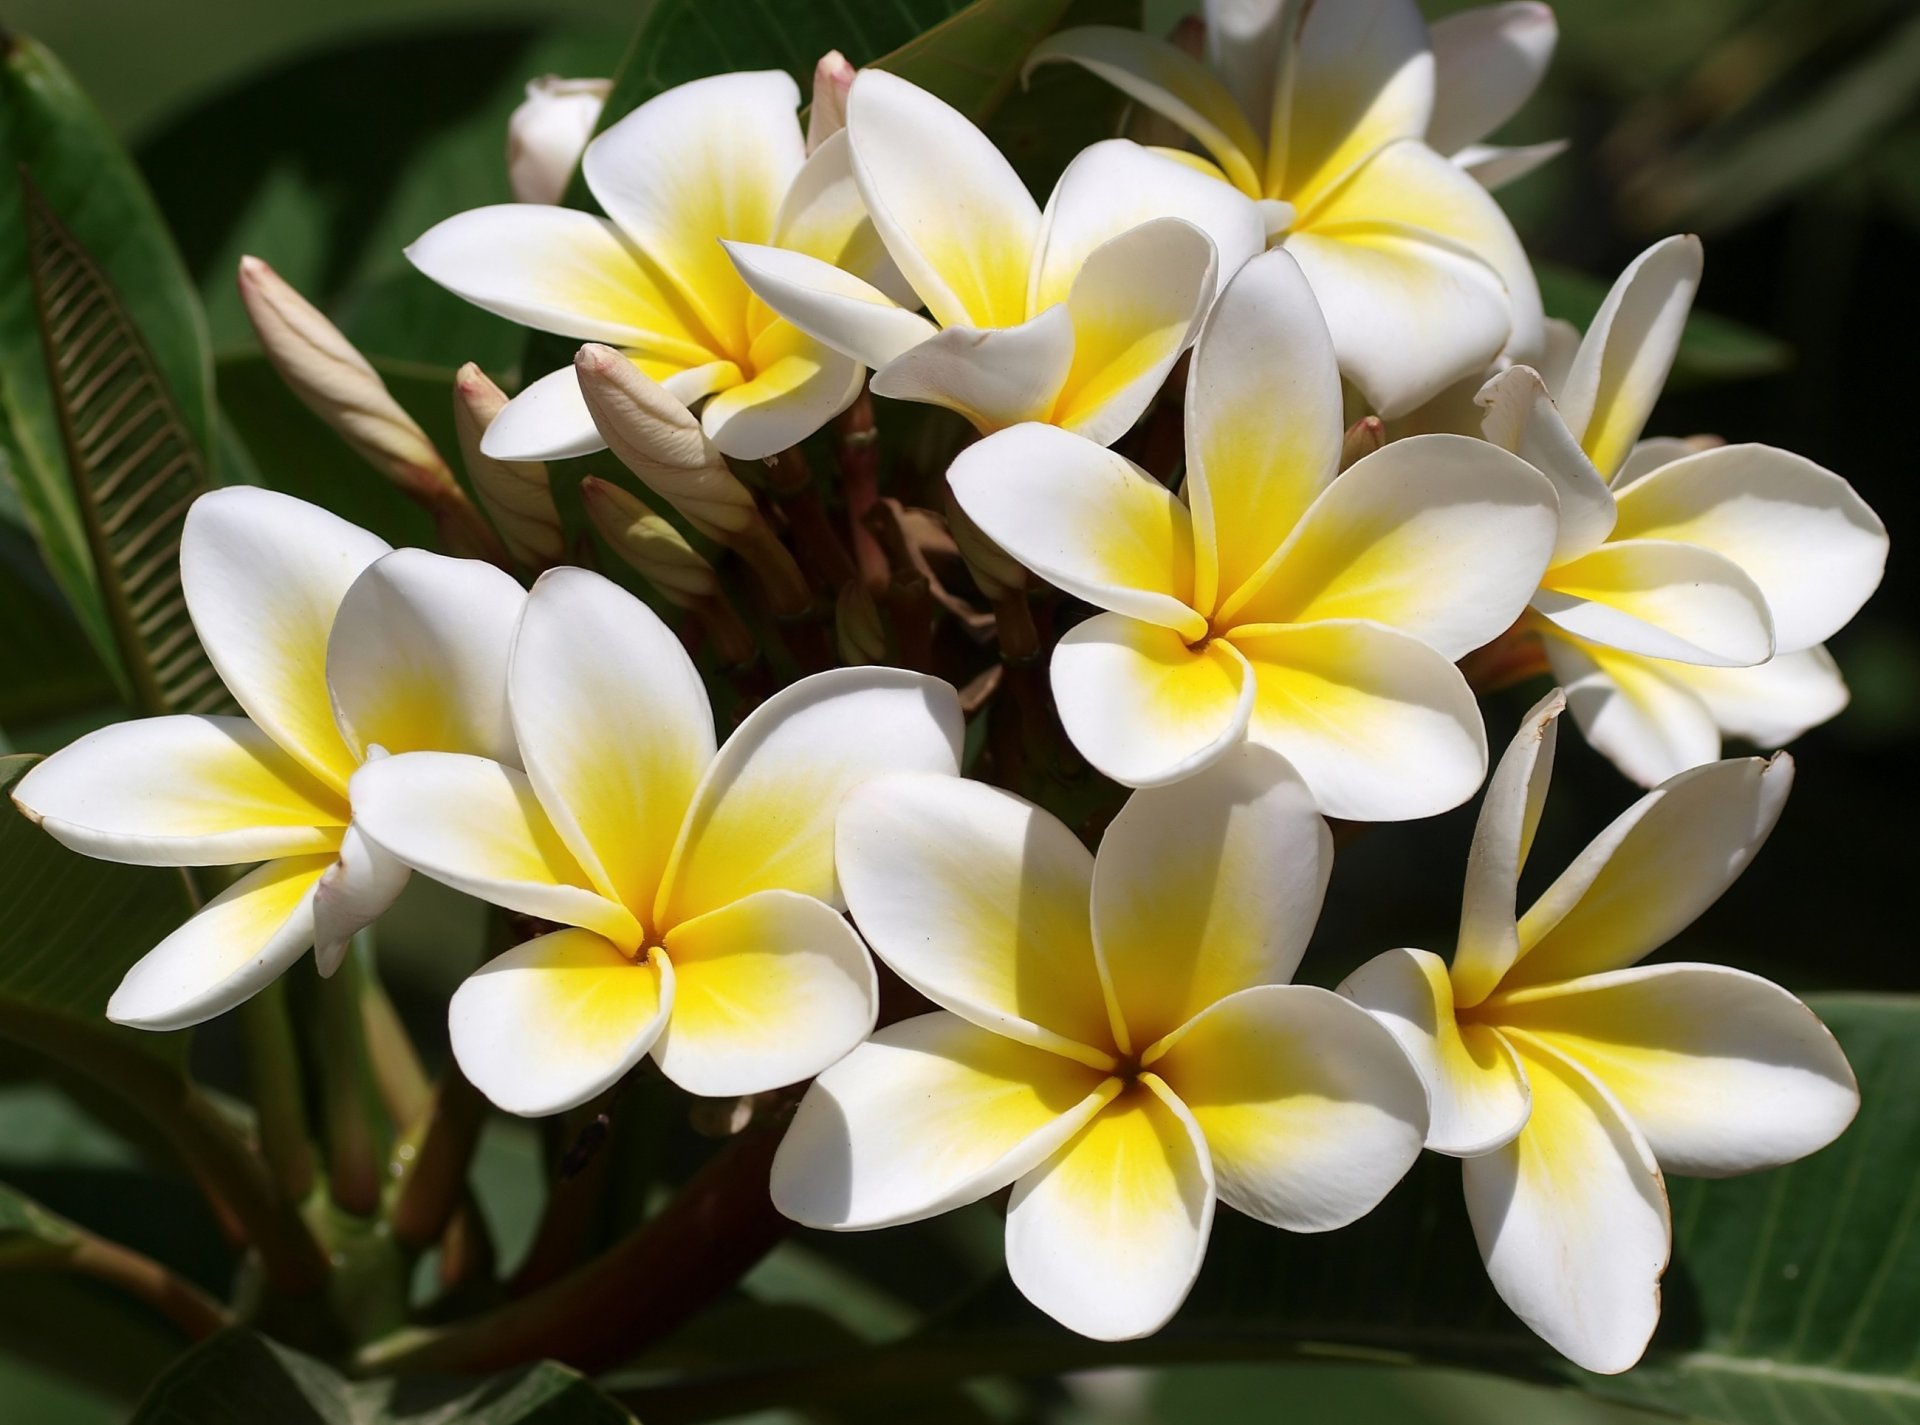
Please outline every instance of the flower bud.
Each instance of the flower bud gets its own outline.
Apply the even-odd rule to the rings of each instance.
[[[835,133],[845,127],[847,97],[857,71],[840,51],[834,50],[824,55],[815,67],[806,138],[806,150],[810,154]]]
[[[1387,441],[1384,422],[1377,416],[1367,415],[1354,422],[1344,433],[1339,464],[1339,469],[1344,470],[1366,456],[1382,448]]]
[[[565,552],[562,522],[553,498],[547,466],[539,462],[510,462],[497,460],[481,452],[481,437],[507,401],[505,395],[477,365],[469,362],[457,372],[454,384],[454,419],[465,468],[474,488],[517,564],[539,571],[561,563]]]
[[[615,553],[677,607],[691,608],[719,592],[718,578],[711,564],[663,517],[635,495],[607,481],[589,476],[581,481],[581,491],[588,518]]]
[[[872,595],[860,581],[852,580],[842,586],[836,599],[835,618],[836,645],[841,661],[850,667],[884,663],[886,659],[886,636],[879,609]]]
[[[536,204],[559,204],[594,130],[612,86],[608,79],[565,79],[550,74],[527,82],[525,99],[508,120],[507,164],[510,188],[517,202]]]
[[[1026,588],[1026,571],[978,528],[959,505],[948,488],[944,495],[944,511],[949,531],[968,569],[982,593],[990,601],[996,602]]]

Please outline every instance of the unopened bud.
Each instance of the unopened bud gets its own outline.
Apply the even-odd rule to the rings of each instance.
[[[533,570],[542,570],[561,563],[565,554],[563,525],[552,495],[549,474],[545,463],[500,461],[482,453],[481,437],[508,400],[501,390],[476,364],[468,363],[457,372],[454,383],[454,418],[465,469],[481,503],[491,517],[516,563]]]
[[[610,548],[666,600],[697,615],[723,661],[734,666],[751,662],[756,650],[752,636],[725,597],[713,566],[672,524],[633,493],[591,475],[581,481],[581,494],[588,517]]]
[[[568,79],[548,75],[527,82],[525,99],[508,119],[507,164],[510,187],[517,202],[534,204],[559,204],[596,126],[612,85],[608,79]]]
[[[847,98],[857,70],[837,49],[822,56],[815,68],[806,139],[806,150],[810,154],[835,133],[845,128]]]
[[[879,608],[872,595],[860,581],[854,580],[842,585],[836,600],[835,625],[837,649],[842,662],[849,666],[880,664],[886,661],[886,638]]]
[[[1343,435],[1339,469],[1344,470],[1366,456],[1382,448],[1387,441],[1384,422],[1376,415],[1367,415],[1354,422]]]
[[[982,593],[991,603],[1026,589],[1027,578],[1025,569],[993,541],[966,515],[949,488],[944,494],[945,514],[949,531],[968,569]]]

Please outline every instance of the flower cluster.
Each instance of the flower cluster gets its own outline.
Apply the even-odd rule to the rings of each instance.
[[[1526,98],[1553,48],[1545,6],[1498,5],[1427,28],[1410,0],[1209,5],[1204,55],[1109,27],[1056,34],[1029,61],[1079,64],[1188,132],[1206,154],[1108,139],[1070,162],[1043,208],[970,119],[900,76],[822,61],[808,133],[785,73],[722,74],[658,94],[584,144],[579,170],[605,218],[555,205],[606,89],[544,82],[515,123],[517,203],[451,216],[407,250],[425,275],[499,315],[591,345],[507,401],[473,368],[458,390],[471,474],[503,480],[496,516],[532,587],[490,564],[388,545],[320,508],[257,488],[210,493],[189,514],[179,562],[194,628],[244,716],[173,716],[106,727],[43,761],[16,788],[20,809],[77,852],[147,866],[253,866],[132,969],[107,1013],[151,1030],[192,1025],[239,1004],[313,948],[322,975],[418,872],[501,908],[522,940],[467,979],[448,1006],[453,1055],[495,1105],[533,1116],[586,1104],[647,1058],[689,1094],[734,1097],[805,1085],[772,1169],[773,1201],[802,1224],[858,1230],[922,1219],[1007,1188],[1006,1260],[1020,1290],[1074,1331],[1115,1340],[1158,1330],[1195,1281],[1218,1202],[1288,1232],[1326,1232],[1370,1212],[1425,1148],[1462,1158],[1474,1230],[1495,1288],[1555,1348],[1596,1371],[1630,1367],[1653,1332],[1670,1233],[1662,1172],[1722,1175],[1794,1160],[1834,1139],[1859,1103],[1848,1063],[1817,1019],[1781,988],[1731,968],[1639,961],[1689,926],[1749,864],[1783,808],[1792,760],[1718,760],[1723,733],[1774,746],[1840,710],[1846,691],[1822,646],[1877,586],[1886,532],[1845,480],[1775,448],[1643,438],[1701,275],[1695,238],[1659,242],[1622,274],[1584,337],[1544,318],[1531,267],[1489,187],[1552,155],[1479,143]],[[742,554],[778,615],[797,617],[824,583],[849,628],[873,602],[854,570],[802,572],[729,459],[775,464],[868,392],[957,411],[979,434],[946,469],[951,537],[985,591],[1020,602],[1022,570],[1092,611],[1050,642],[1051,709],[1079,757],[1130,794],[1093,850],[1051,810],[961,773],[969,699],[924,669],[839,667],[766,691],[723,739],[700,667],[649,605],[600,573],[569,566],[544,463],[609,448],[702,542],[605,480],[584,488],[593,522],[675,605],[704,613],[722,664],[754,656],[705,540]],[[1458,807],[1486,781],[1453,959],[1391,949],[1331,991],[1290,983],[1318,918],[1334,852],[1326,819],[1390,823]],[[1515,888],[1541,813],[1562,709],[1629,776],[1651,787],[1521,915]],[[1494,769],[1466,660],[1532,646],[1559,679]],[[1112,447],[1169,413],[1182,422],[1175,470],[1150,471]],[[882,977],[923,1002],[881,1024]]]

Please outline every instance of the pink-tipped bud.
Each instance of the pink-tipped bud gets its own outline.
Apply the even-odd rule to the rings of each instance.
[[[806,150],[810,154],[835,133],[845,128],[847,99],[857,70],[838,50],[824,54],[816,65],[806,139]]]
[[[472,486],[518,565],[541,571],[563,562],[565,550],[562,522],[552,495],[549,472],[544,462],[505,462],[483,454],[481,444],[485,431],[508,401],[502,390],[475,364],[468,363],[457,372],[454,383],[454,419],[465,468]]]

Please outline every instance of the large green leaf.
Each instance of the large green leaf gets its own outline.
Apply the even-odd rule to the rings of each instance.
[[[139,332],[190,439],[204,452],[211,427],[210,367],[203,322],[189,281],[145,186],[92,105],[49,52],[23,36],[0,36],[0,231],[16,236],[0,245],[0,456],[54,576],[104,660],[117,669],[119,658],[106,605],[95,588],[85,527],[73,493],[39,331],[34,286],[29,277],[23,188],[17,177],[23,169],[124,302],[125,315]]]
[[[555,1364],[544,1363],[480,1382],[416,1377],[399,1381],[349,1382],[322,1363],[255,1334],[237,1331],[223,1334],[189,1353],[151,1389],[131,1425],[412,1425],[633,1425],[633,1418],[579,1374]]]

